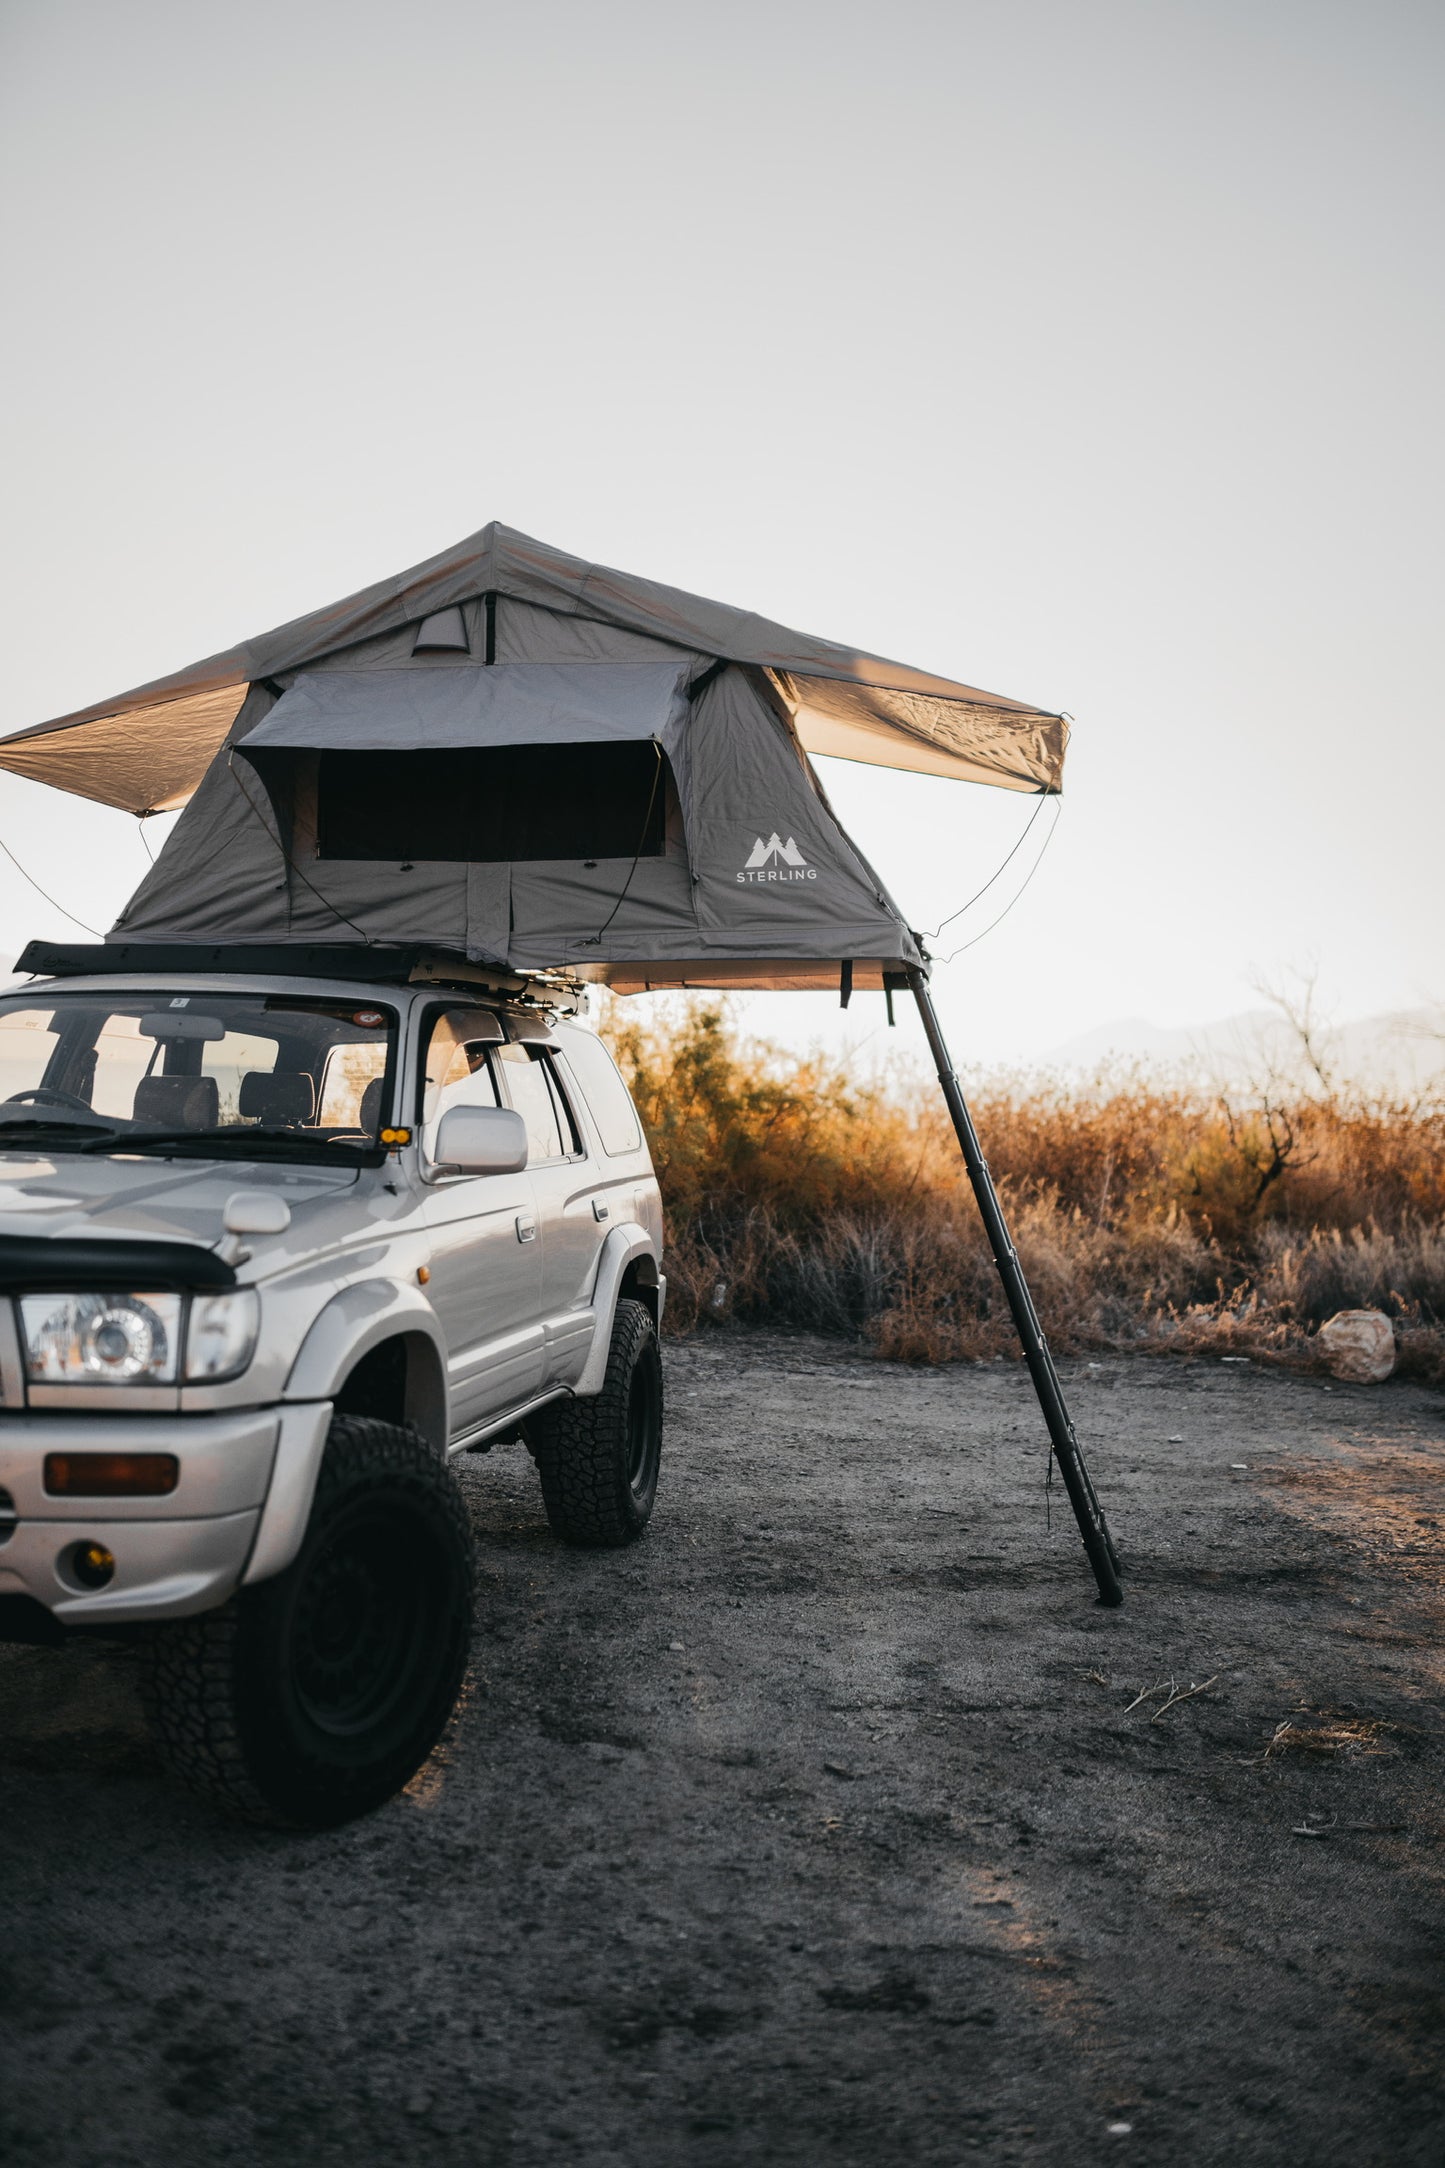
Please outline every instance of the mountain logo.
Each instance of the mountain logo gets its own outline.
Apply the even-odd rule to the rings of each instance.
[[[780,881],[815,880],[818,874],[808,863],[792,835],[784,842],[775,829],[768,838],[758,837],[743,869],[735,875],[738,883],[758,882],[775,883]]]

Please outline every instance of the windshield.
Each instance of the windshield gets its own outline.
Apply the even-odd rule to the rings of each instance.
[[[379,1133],[388,1114],[396,1032],[395,1011],[365,1003],[159,989],[141,994],[19,995],[0,1001],[0,1149],[24,1148],[29,1136],[46,1150],[158,1150],[164,1148],[203,1155],[341,1157],[380,1149]]]

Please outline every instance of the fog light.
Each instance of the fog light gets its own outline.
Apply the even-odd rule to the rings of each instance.
[[[101,1543],[91,1542],[77,1545],[71,1553],[70,1564],[72,1573],[76,1581],[85,1588],[97,1590],[105,1587],[114,1576],[115,1560],[112,1552]]]
[[[48,1495],[78,1497],[165,1496],[176,1490],[179,1473],[178,1456],[166,1453],[49,1453],[44,1460],[44,1486]]]

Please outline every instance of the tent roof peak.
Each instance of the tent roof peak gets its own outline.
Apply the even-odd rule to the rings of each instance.
[[[497,520],[417,565],[170,675],[0,740],[0,767],[139,814],[183,805],[227,735],[249,684],[274,678],[485,595],[607,626],[769,673],[806,750],[1021,790],[1059,789],[1068,725],[1055,713],[791,629],[758,615],[570,555]]]

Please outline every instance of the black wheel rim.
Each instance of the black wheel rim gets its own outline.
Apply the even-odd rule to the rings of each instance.
[[[645,1500],[655,1485],[660,1444],[661,1414],[660,1380],[655,1362],[644,1358],[634,1366],[630,1383],[627,1420],[628,1484],[634,1499]]]
[[[336,1522],[310,1561],[297,1593],[292,1625],[291,1670],[297,1701],[309,1723],[336,1743],[374,1738],[410,1709],[427,1688],[441,1615],[435,1593],[442,1579],[423,1531],[392,1510],[361,1504]]]

